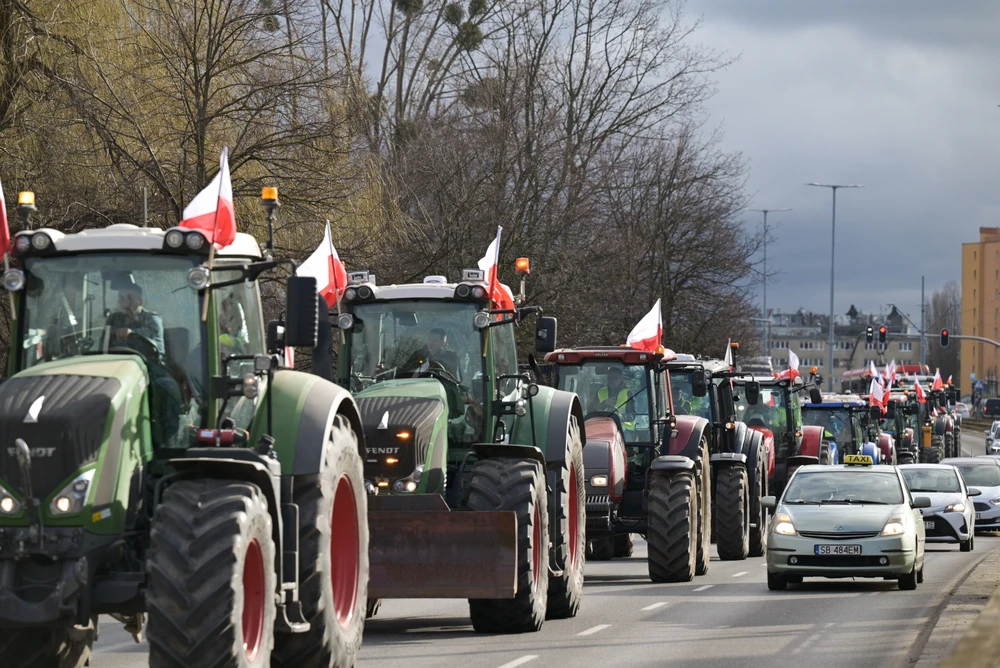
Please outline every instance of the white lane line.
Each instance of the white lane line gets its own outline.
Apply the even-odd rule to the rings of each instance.
[[[745,572],[739,572],[732,575],[731,577],[740,577],[745,575],[749,573],[747,572],[743,571]]]
[[[641,609],[641,611],[651,611],[668,605],[668,602],[658,602],[647,606]]]
[[[710,584],[706,585],[705,585],[695,588],[692,592],[697,592],[704,591],[713,587],[715,585]]]
[[[538,655],[526,655],[512,661],[499,666],[499,668],[515,668],[522,665],[534,660],[534,659],[538,658]]]
[[[588,636],[599,632],[611,626],[610,624],[601,624],[580,632],[576,635],[581,636]]]
[[[831,622],[824,624],[824,628],[830,628],[834,626],[837,623]]]

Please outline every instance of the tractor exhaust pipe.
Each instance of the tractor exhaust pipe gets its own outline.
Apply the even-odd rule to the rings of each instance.
[[[31,468],[31,454],[29,446],[23,439],[17,438],[14,443],[16,457],[22,480],[22,490],[26,505],[26,509],[30,526],[29,535],[33,542],[44,542],[44,534],[38,509],[41,500],[34,498],[30,474]]]

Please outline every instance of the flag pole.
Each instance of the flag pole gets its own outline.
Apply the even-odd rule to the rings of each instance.
[[[207,322],[208,303],[210,295],[211,282],[211,274],[214,266],[215,246],[215,239],[218,231],[219,213],[219,202],[224,184],[224,180],[221,173],[224,165],[227,161],[228,153],[228,147],[223,147],[222,158],[220,161],[220,176],[219,191],[216,202],[216,207],[212,238],[208,261],[209,285],[207,289],[206,287],[201,318],[202,322]]]
[[[16,320],[17,316],[14,298],[13,293],[8,291],[11,309],[12,319]],[[4,267],[5,273],[9,268],[9,252],[5,252],[3,256]]]
[[[339,319],[341,312],[341,304],[338,280],[338,273],[334,266],[333,276],[335,295],[335,316]],[[331,265],[334,260],[335,250],[332,241],[332,236],[329,219],[326,219],[326,235],[329,245],[330,261]],[[338,326],[337,328],[340,332],[341,344],[343,345],[346,341],[346,336],[345,331]]]

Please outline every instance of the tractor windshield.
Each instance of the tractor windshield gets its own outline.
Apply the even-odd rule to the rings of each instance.
[[[145,360],[150,379],[154,440],[157,445],[185,445],[177,440],[190,438],[189,430],[179,430],[181,424],[201,425],[206,370],[201,348],[201,328],[198,294],[187,285],[187,273],[202,258],[187,256],[161,256],[133,253],[111,253],[27,258],[25,266],[27,278],[22,314],[19,320],[21,346],[16,352],[21,370],[48,361],[102,353],[137,354]]]
[[[712,421],[711,401],[707,395],[700,397],[695,396],[692,387],[693,371],[670,370],[670,381],[675,411],[679,414],[696,416]]]
[[[824,431],[824,438],[832,440],[841,445],[851,444],[854,435],[850,415],[847,409],[840,408],[836,409],[812,407],[806,406],[802,412],[803,423],[807,425],[820,426]]]
[[[626,443],[651,443],[650,416],[650,400],[648,370],[642,365],[627,365],[613,358],[587,361],[579,365],[558,365],[558,388],[578,394],[582,403],[585,418],[593,414],[604,414],[616,417],[621,422]]]
[[[741,392],[736,408],[739,421],[746,423],[750,428],[755,426],[766,428],[772,432],[777,442],[788,428],[787,422],[788,408],[785,390],[779,386],[761,388],[759,402],[755,405],[749,405],[746,401],[745,394]]]

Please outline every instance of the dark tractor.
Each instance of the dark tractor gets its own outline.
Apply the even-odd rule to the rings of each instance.
[[[821,403],[806,402],[802,406],[803,424],[820,427],[823,431],[819,460],[819,464],[841,464],[846,455],[868,455],[875,463],[894,464],[894,445],[891,435],[879,433],[873,416],[876,412],[880,421],[882,416],[881,407],[870,407],[866,401],[858,395],[825,395]]]
[[[367,500],[362,472],[365,450],[358,409],[348,392],[328,381],[283,367],[278,350],[316,345],[318,304],[315,279],[288,278],[285,320],[269,328],[283,334],[266,345],[257,277],[291,262],[262,257],[257,241],[245,233],[214,253],[201,231],[177,227],[165,230],[118,224],[73,234],[26,226],[14,239],[16,267],[5,271],[3,283],[16,302],[7,377],[0,390],[0,666],[7,668],[79,667],[88,664],[99,615],[115,616],[138,639],[148,618],[149,664],[154,667],[225,666],[353,666],[362,641],[368,574]],[[264,201],[273,213],[277,195]]]
[[[729,380],[735,376],[726,362],[719,360],[699,360],[690,355],[678,354],[676,360],[664,362],[669,372],[674,407],[678,414],[702,417],[708,421],[713,519],[713,538],[721,560],[739,560],[763,555],[766,550],[766,532],[768,512],[760,503],[761,498],[768,495],[767,480],[768,451],[762,432],[750,429],[738,419],[734,398],[735,387]]]
[[[711,483],[709,441],[711,434],[709,422],[704,417],[675,415],[669,377],[663,363],[675,359],[671,350],[655,353],[624,347],[594,347],[557,350],[546,355],[546,361],[556,364],[557,387],[578,394],[585,412],[588,438],[585,450],[587,505],[587,538],[596,557],[625,556],[630,547],[623,537],[640,533],[648,542],[648,573],[653,582],[685,582],[708,571],[711,547]]]

